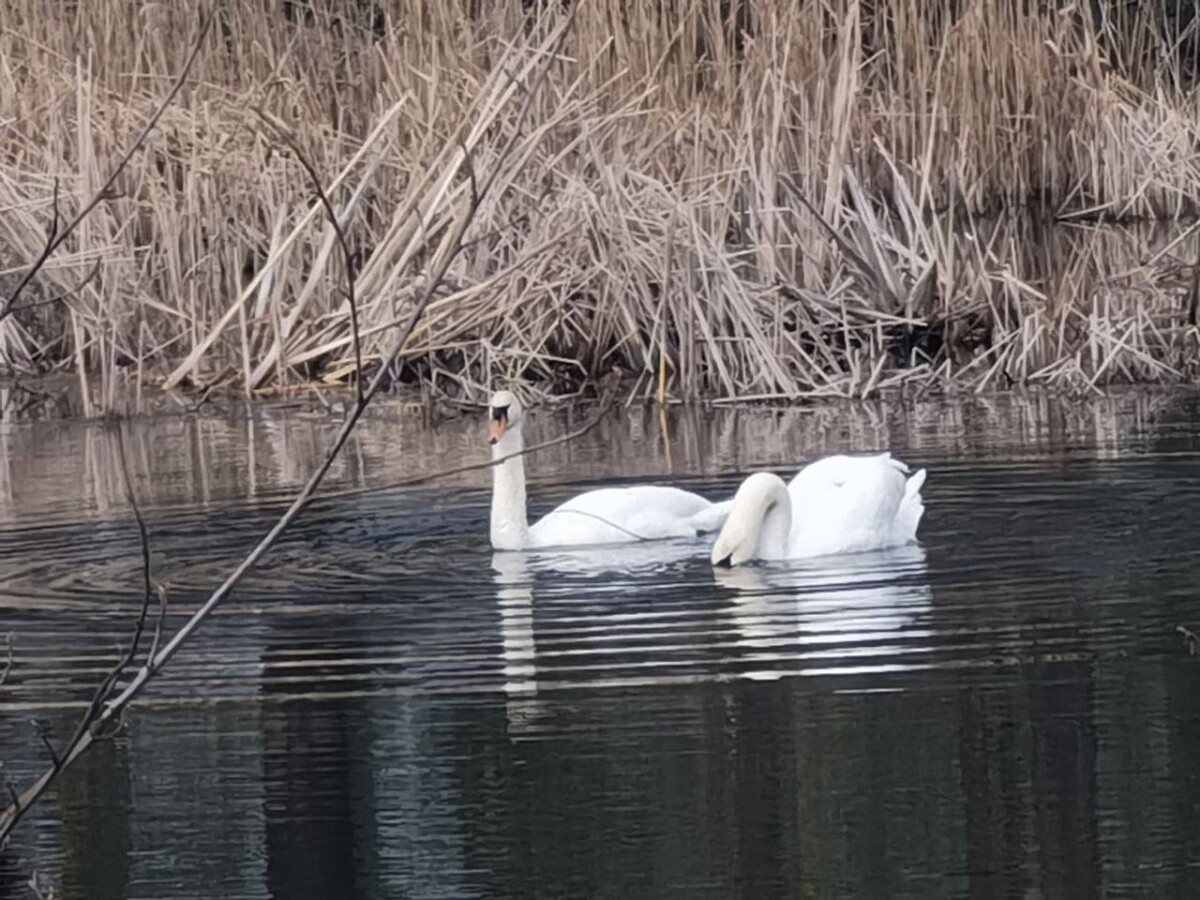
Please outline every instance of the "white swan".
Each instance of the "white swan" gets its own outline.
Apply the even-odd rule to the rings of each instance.
[[[733,502],[712,503],[699,495],[675,487],[645,485],[591,490],[562,503],[530,527],[527,519],[522,427],[523,410],[519,401],[509,390],[494,393],[489,404],[489,440],[494,460],[504,460],[495,464],[490,526],[490,541],[494,550],[521,550],[551,547],[608,544],[655,539],[690,537],[720,528]]]
[[[924,508],[920,490],[927,474],[923,468],[908,478],[909,467],[886,453],[869,456],[832,455],[804,467],[788,485],[772,473],[756,473],[743,480],[711,553],[712,564],[731,566],[754,560],[780,560],[880,550],[913,542]]]

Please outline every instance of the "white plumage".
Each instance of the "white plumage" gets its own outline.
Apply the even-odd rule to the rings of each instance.
[[[489,406],[489,427],[494,459],[505,460],[495,465],[490,530],[491,545],[495,550],[519,550],[605,544],[687,537],[720,529],[733,501],[715,504],[699,495],[678,488],[654,485],[605,488],[589,491],[567,500],[530,527],[527,520],[524,457],[519,455],[524,448],[522,432],[523,410],[517,398],[507,390],[494,393]]]
[[[752,560],[792,559],[878,550],[913,542],[924,508],[920,492],[926,476],[924,468],[909,476],[909,467],[889,453],[867,456],[830,455],[803,468],[788,485],[772,473],[754,473],[740,485],[710,558],[715,565],[738,565]]]

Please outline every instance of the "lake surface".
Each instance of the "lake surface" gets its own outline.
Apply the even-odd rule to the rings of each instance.
[[[1200,664],[1177,627],[1200,628],[1200,395],[1175,391],[1074,402],[1020,397],[717,412],[622,410],[576,441],[529,457],[533,514],[585,487],[651,476],[723,498],[747,471],[768,466],[786,475],[824,451],[888,449],[929,472],[921,548],[801,565],[713,571],[704,544],[655,544],[579,554],[494,554],[486,547],[489,472],[470,472],[421,488],[372,490],[410,475],[487,457],[479,413],[434,422],[399,402],[373,412],[329,482],[342,495],[318,503],[143,697],[118,738],[95,749],[21,827],[0,863],[0,897],[23,897],[32,871],[67,898],[1192,897],[1200,881]],[[0,694],[0,762],[17,785],[47,763],[38,729],[62,740],[131,629],[140,575],[140,548],[124,496],[113,427],[94,422],[41,421],[0,424],[0,634],[15,634],[15,666]],[[283,496],[315,466],[339,414],[293,406],[141,420],[128,427],[126,449],[151,531],[155,576],[171,584],[171,625],[177,625],[275,519]],[[533,414],[531,443],[579,427],[592,412]]]

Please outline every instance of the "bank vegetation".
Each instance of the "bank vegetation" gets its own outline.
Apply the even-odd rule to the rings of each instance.
[[[986,389],[1033,383],[1088,390],[1116,382],[1187,380],[1197,365],[1198,160],[1197,21],[1191,4],[1039,3],[1020,0],[581,0],[550,77],[519,124],[521,73],[496,70],[507,50],[550,24],[528,0],[223,0],[187,84],[102,200],[0,323],[0,365],[15,375],[71,370],[101,407],[128,384],[267,393],[352,380],[355,366],[342,253],[302,166],[279,136],[284,128],[319,174],[343,224],[355,268],[364,366],[375,365],[419,293],[431,248],[470,197],[470,172],[488,170],[519,127],[519,143],[471,223],[466,245],[395,368],[394,379],[477,400],[488,384],[519,379],[545,393],[567,393],[619,372],[636,395],[715,400],[867,395],[892,387]],[[44,244],[48,229],[86,204],[168,90],[197,32],[197,8],[166,2],[8,0],[0,6],[0,296],[7,296]]]

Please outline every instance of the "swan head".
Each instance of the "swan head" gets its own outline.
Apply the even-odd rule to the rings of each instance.
[[[500,442],[508,431],[519,428],[523,412],[521,405],[517,397],[511,391],[502,390],[494,393],[490,399],[488,416],[489,422],[489,444],[495,445]]]
[[[735,495],[729,515],[712,549],[711,561],[714,566],[730,567],[742,565],[755,559],[777,559],[786,556],[788,535],[791,527],[791,506],[785,483],[774,473],[754,473],[743,481]]]

